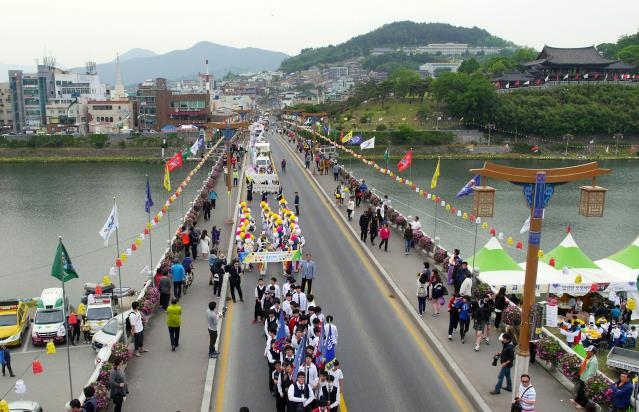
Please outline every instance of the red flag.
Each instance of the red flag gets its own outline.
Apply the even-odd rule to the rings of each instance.
[[[539,151],[539,147],[538,145],[534,145],[531,147],[531,151],[534,153],[537,153]]]
[[[182,166],[183,164],[182,152],[178,152],[166,162],[169,171],[172,171]]]
[[[397,166],[399,172],[401,172],[409,168],[412,164],[412,150],[409,150],[402,158],[398,163]]]
[[[515,87],[519,87],[520,86],[520,82],[521,81],[517,80],[514,85]]]
[[[540,85],[541,83],[541,79],[537,79],[535,82],[536,85]]]

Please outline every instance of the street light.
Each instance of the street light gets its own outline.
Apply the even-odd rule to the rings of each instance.
[[[619,140],[623,140],[624,136],[622,133],[617,133],[612,136],[616,143],[615,151],[615,155],[618,155],[618,150]]]
[[[492,145],[491,144],[491,130],[495,129],[495,124],[491,123],[490,123],[486,125],[486,126],[488,130],[488,146]]]
[[[546,169],[529,169],[512,167],[486,162],[482,168],[469,170],[474,174],[481,175],[481,185],[474,187],[473,211],[476,217],[491,217],[494,209],[494,189],[485,185],[487,178],[504,181],[508,181],[523,186],[523,193],[530,211],[530,225],[527,252],[520,333],[518,341],[519,343],[515,367],[515,377],[527,373],[529,362],[529,344],[532,337],[531,322],[532,308],[535,302],[535,291],[542,230],[542,218],[544,210],[558,185],[569,182],[592,178],[592,186],[580,186],[581,196],[579,208],[579,214],[588,217],[599,217],[603,215],[606,189],[595,185],[595,177],[610,173],[611,169],[603,169],[595,162],[562,168]]]
[[[568,149],[569,141],[573,140],[574,138],[575,137],[571,134],[564,134],[562,138],[566,143],[564,156],[566,156],[567,158],[568,153]]]

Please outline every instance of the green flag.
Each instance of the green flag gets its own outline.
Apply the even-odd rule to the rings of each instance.
[[[52,266],[51,273],[52,276],[64,282],[65,282],[74,278],[78,278],[78,275],[64,246],[60,240],[57,248]]]
[[[191,153],[188,147],[182,151],[182,155],[183,159],[186,159],[191,157]]]
[[[384,159],[387,163],[389,159],[389,151],[387,147],[384,153]]]

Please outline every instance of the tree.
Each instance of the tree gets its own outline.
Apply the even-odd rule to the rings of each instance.
[[[393,83],[387,79],[383,81],[378,85],[377,89],[378,93],[381,103],[381,108],[384,109],[384,104],[385,100],[393,89]]]
[[[463,61],[458,69],[458,72],[469,74],[473,73],[479,70],[480,69],[480,65],[476,59],[472,58]]]
[[[405,97],[408,95],[412,85],[417,83],[420,79],[419,73],[413,70],[402,68],[397,70],[389,76],[388,80],[392,83],[394,92],[397,97]]]
[[[628,64],[639,65],[639,45],[632,45],[622,48],[617,54],[617,58]]]
[[[432,89],[436,100],[445,104],[447,112],[458,117],[474,118],[477,120],[490,120],[497,105],[498,100],[494,85],[485,77],[478,73],[471,74],[459,73],[445,73],[433,81]]]

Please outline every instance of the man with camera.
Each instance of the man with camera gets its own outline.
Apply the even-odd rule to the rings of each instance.
[[[512,393],[511,368],[514,363],[514,346],[512,343],[512,335],[507,332],[501,336],[502,344],[502,350],[494,355],[492,365],[495,366],[500,365],[500,370],[497,383],[494,390],[490,391],[490,394],[497,395],[501,391],[504,378],[506,379],[506,384],[507,386],[502,389]]]
[[[527,374],[521,374],[521,382],[519,386],[519,389],[513,403],[512,411],[534,411],[534,407],[536,399],[536,392],[534,388],[531,383],[530,376]]]

